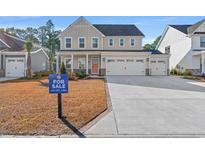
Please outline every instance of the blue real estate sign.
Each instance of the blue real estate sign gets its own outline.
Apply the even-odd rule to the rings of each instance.
[[[68,93],[68,76],[65,74],[50,74],[49,77],[49,93],[57,93],[59,94],[64,93]]]

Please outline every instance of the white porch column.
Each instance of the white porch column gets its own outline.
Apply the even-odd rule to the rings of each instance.
[[[71,55],[71,71],[73,74],[74,63],[74,59],[73,61],[74,57],[73,59],[74,55],[72,53]]]
[[[201,54],[202,58],[201,60],[202,62],[202,74],[205,74],[205,53],[203,53]]]
[[[88,68],[88,54],[86,54],[86,75],[90,74],[89,73]]]

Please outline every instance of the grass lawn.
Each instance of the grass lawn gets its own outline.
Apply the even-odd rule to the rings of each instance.
[[[48,80],[43,78],[42,80],[24,81],[14,81],[10,82],[0,83],[0,134],[9,135],[50,135],[69,134],[73,131],[65,125],[57,116],[57,94],[48,94]],[[69,81],[69,94],[63,94],[63,113],[66,118],[71,124],[77,128],[79,128],[83,126],[102,112],[107,108],[106,95],[104,81],[102,80],[80,80],[76,81]]]

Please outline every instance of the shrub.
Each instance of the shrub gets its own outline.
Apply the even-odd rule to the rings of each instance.
[[[193,74],[191,72],[186,70],[186,71],[183,72],[183,76],[191,76]]]
[[[63,61],[61,65],[60,72],[62,74],[66,74],[66,70],[64,62]]]
[[[82,78],[86,77],[86,75],[84,71],[80,70],[81,71],[76,72],[76,76],[81,79]]]
[[[74,81],[78,80],[78,78],[75,73],[68,73],[69,79],[70,80],[74,80]]]
[[[177,75],[183,75],[183,73],[179,70],[177,70]]]
[[[170,74],[175,75],[177,75],[178,72],[177,69],[171,69]]]
[[[175,68],[176,69],[172,69],[170,72],[171,75],[183,75],[183,73],[179,70]]]

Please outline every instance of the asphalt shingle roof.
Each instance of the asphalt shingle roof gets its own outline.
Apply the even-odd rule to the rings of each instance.
[[[105,24],[93,24],[94,28],[95,27],[106,36],[144,36],[144,34],[134,25],[121,25]]]
[[[4,32],[0,32],[0,38],[3,42],[7,44],[9,46],[6,46],[7,51],[22,51],[24,47],[24,43],[26,42],[19,40],[21,39],[16,39],[12,37],[14,36],[11,36],[8,34]]]
[[[20,39],[9,34],[4,32],[0,32],[0,50],[11,51],[23,51],[25,49],[24,46],[26,41]],[[43,48],[36,44],[34,44],[34,46],[32,50],[33,51],[35,51],[41,48]],[[6,42],[6,46],[5,44]]]
[[[180,31],[185,34],[188,34],[188,27],[193,26],[191,25],[168,25]]]
[[[189,27],[188,27],[187,31],[188,29],[188,33],[190,33],[190,34],[194,32],[204,21],[205,23],[205,19],[202,20],[196,23]]]

